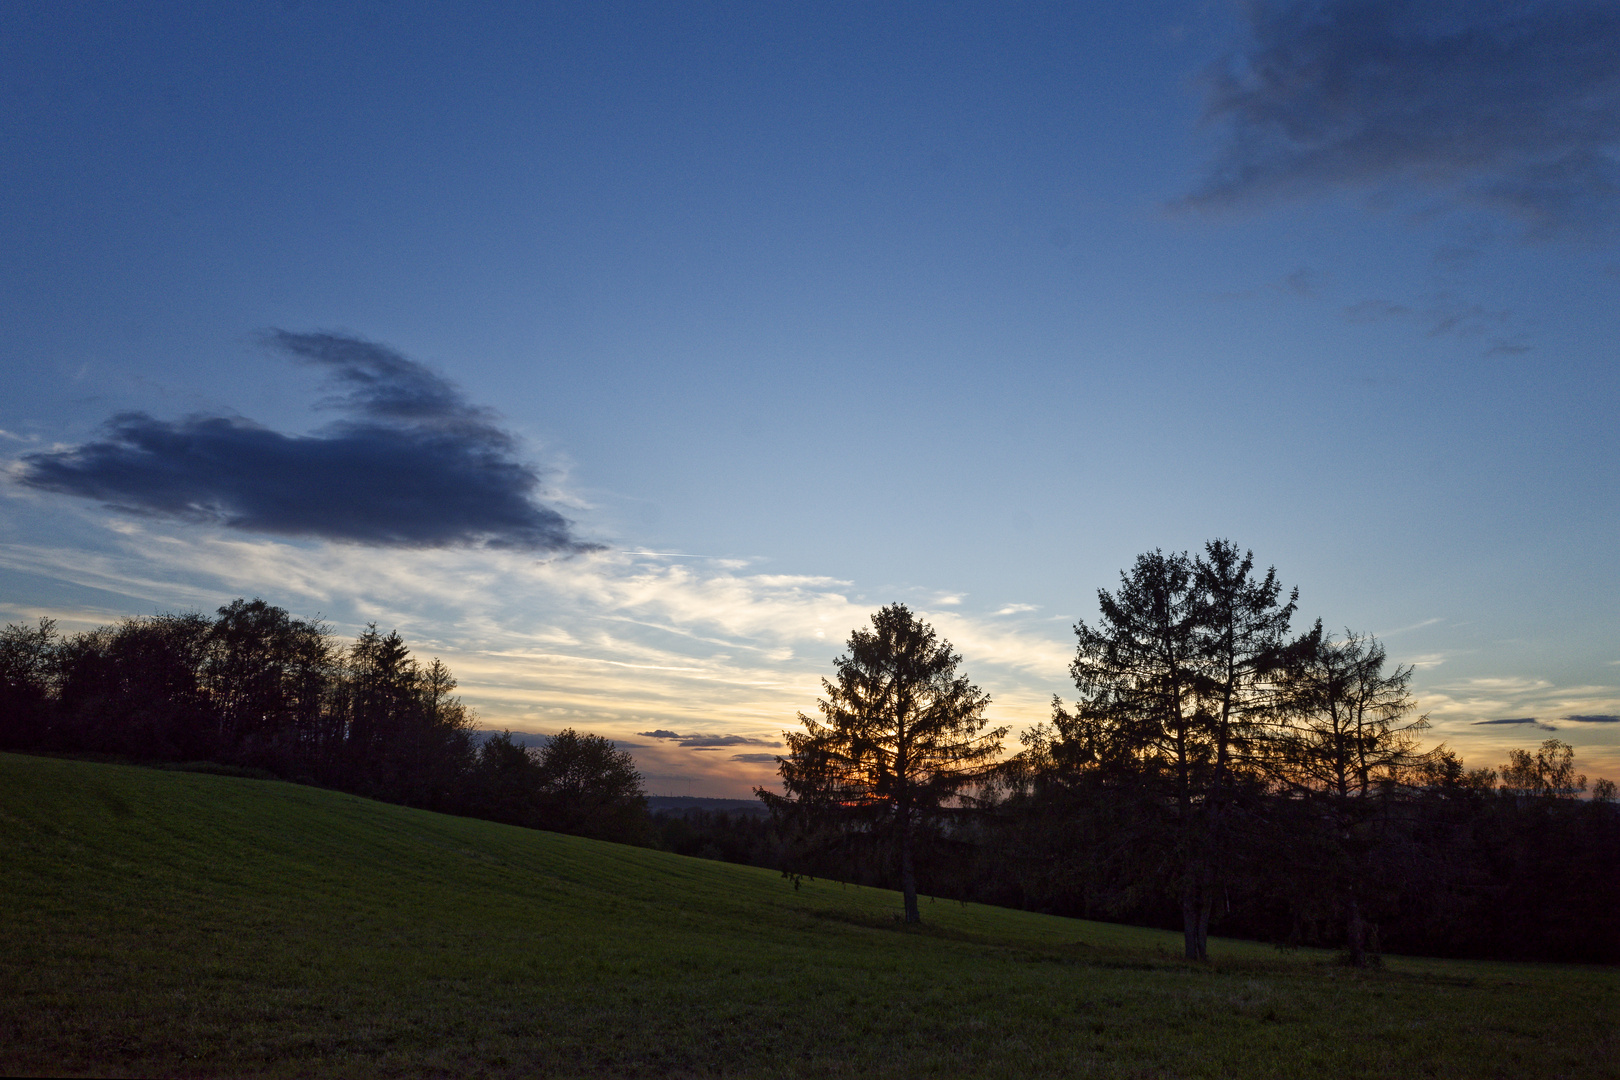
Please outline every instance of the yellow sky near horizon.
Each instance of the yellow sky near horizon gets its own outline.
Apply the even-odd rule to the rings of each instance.
[[[801,710],[810,714],[847,636],[884,602],[905,601],[963,655],[963,670],[993,696],[988,721],[1013,728],[1007,750],[1017,751],[1017,731],[1048,718],[1053,694],[1071,697],[1072,615],[1006,599],[977,606],[949,593],[868,594],[846,580],[770,573],[743,560],[685,560],[620,552],[549,560],[511,551],[451,549],[388,550],[199,534],[148,533],[140,524],[116,519],[112,543],[94,551],[12,545],[0,553],[0,566],[55,577],[123,604],[0,609],[7,622],[50,615],[71,631],[129,615],[190,608],[209,610],[239,595],[262,596],[304,617],[324,617],[344,637],[372,622],[399,631],[418,656],[444,658],[483,727],[549,735],[567,726],[600,733],[632,750],[654,794],[743,797],[774,782],[776,745]],[[1449,743],[1471,767],[1499,765],[1511,747],[1532,747],[1553,736],[1576,745],[1581,769],[1591,776],[1620,776],[1620,724],[1567,723],[1563,716],[1620,714],[1620,690],[1610,685],[1562,687],[1524,678],[1448,678],[1444,658],[1402,657],[1398,631],[1387,640],[1392,663],[1422,659],[1413,687],[1432,724],[1428,741]],[[651,730],[741,740],[717,747],[643,735]],[[1481,725],[1479,719],[1537,717],[1535,724]]]

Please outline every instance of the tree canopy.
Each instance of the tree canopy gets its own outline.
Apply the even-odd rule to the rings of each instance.
[[[1288,629],[1297,593],[1284,602],[1274,568],[1257,576],[1252,554],[1216,539],[1200,555],[1145,553],[1122,576],[1118,592],[1098,591],[1100,617],[1095,625],[1076,623],[1077,653],[1071,669],[1080,697],[1074,714],[1057,705],[1054,756],[1073,765],[1098,769],[1118,784],[1134,784],[1160,794],[1174,821],[1165,858],[1176,865],[1187,957],[1200,960],[1207,955],[1208,926],[1224,869],[1231,805],[1254,780],[1252,752],[1279,704],[1274,684],[1288,661]]]
[[[646,842],[651,829],[640,779],[631,757],[601,736],[565,729],[534,753],[507,737],[479,738],[472,713],[455,694],[456,678],[440,659],[419,663],[399,633],[369,626],[345,647],[319,622],[301,619],[261,599],[237,599],[210,616],[193,612],[134,619],[63,637],[52,622],[0,628],[0,748],[105,755],[186,765],[207,765],[329,786],[416,806],[629,842]]]
[[[915,856],[918,827],[960,798],[966,788],[984,779],[999,756],[1006,727],[985,729],[989,696],[958,672],[961,656],[903,604],[890,604],[871,616],[871,628],[853,631],[845,653],[835,660],[835,678],[822,680],[825,695],[818,703],[821,720],[799,714],[803,732],[785,732],[788,754],[777,760],[786,796],[758,792],[773,809],[842,840],[858,837],[888,844],[896,861],[907,922],[919,922]]]

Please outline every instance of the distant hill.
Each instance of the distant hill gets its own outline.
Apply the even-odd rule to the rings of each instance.
[[[922,927],[899,924],[897,894],[741,866],[422,811],[278,781],[0,753],[0,1075],[259,1077],[535,1076],[832,1078],[1055,1077],[1615,1077],[1620,972],[1596,967],[1387,959],[1384,971],[1347,971],[1325,953],[1211,939],[1209,964],[1179,960],[1180,935],[955,902],[924,902]]]
[[[756,799],[736,799],[687,796],[648,796],[648,807],[651,812],[680,814],[701,811],[768,816],[768,810]],[[510,731],[512,742],[520,746],[543,748],[552,736],[532,732]],[[498,729],[480,729],[471,733],[476,744],[480,744],[501,733]]]
[[[647,800],[649,812],[681,814],[702,811],[768,816],[769,810],[758,799],[734,799],[685,796],[649,796]]]
[[[549,743],[551,736],[539,733],[511,731],[510,735],[513,743],[520,746],[542,748]],[[470,732],[475,744],[479,745],[493,737],[501,734],[501,730],[487,729],[479,729]]]

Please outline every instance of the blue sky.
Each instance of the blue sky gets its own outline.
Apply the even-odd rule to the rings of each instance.
[[[1616,341],[1620,339],[1620,14],[1608,3],[1147,3],[1131,5],[536,5],[305,3],[206,6],[8,5],[0,17],[0,187],[1,451],[0,620],[53,615],[70,627],[256,594],[351,633],[373,618],[451,663],[486,724],[535,731],[588,727],[630,744],[657,792],[732,795],[770,777],[769,744],[814,697],[847,633],[883,602],[904,600],[940,626],[1009,724],[1038,721],[1066,684],[1073,625],[1139,552],[1231,537],[1300,588],[1303,616],[1379,635],[1414,679],[1439,738],[1481,766],[1557,731],[1592,774],[1620,775],[1620,722],[1620,699]],[[746,740],[700,748],[650,730]]]

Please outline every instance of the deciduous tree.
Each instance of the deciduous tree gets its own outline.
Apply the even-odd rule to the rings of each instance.
[[[1416,737],[1429,726],[1426,717],[1413,715],[1417,706],[1410,692],[1411,666],[1386,671],[1387,654],[1376,638],[1347,631],[1343,639],[1321,633],[1319,627],[1297,645],[1280,682],[1286,706],[1271,729],[1263,756],[1269,777],[1283,795],[1306,803],[1308,813],[1294,817],[1306,823],[1305,836],[1294,836],[1293,848],[1314,853],[1300,860],[1302,884],[1343,922],[1349,958],[1357,967],[1367,964],[1366,901],[1395,885],[1378,872],[1402,846],[1400,811],[1412,782],[1425,787],[1437,769],[1461,770],[1442,747],[1423,755]]]
[[[258,598],[251,601],[240,599],[220,608],[210,630],[204,676],[217,716],[222,751],[238,757],[245,763],[297,774],[329,759],[340,743],[342,732],[330,700],[329,685],[338,656],[324,625],[292,617],[287,611]]]
[[[566,729],[551,737],[535,756],[542,804],[542,827],[626,843],[644,842],[649,826],[643,780],[631,755],[603,736]]]
[[[1500,772],[1502,789],[1511,794],[1548,798],[1573,798],[1587,787],[1587,776],[1575,773],[1573,747],[1557,739],[1547,739],[1535,753],[1519,749],[1510,750],[1510,762],[1502,766]]]
[[[58,655],[62,641],[51,618],[40,618],[36,625],[7,624],[0,632],[0,744],[9,748],[31,748],[44,744],[48,737],[47,720],[53,694],[58,684]]]

